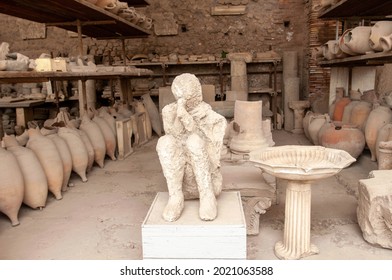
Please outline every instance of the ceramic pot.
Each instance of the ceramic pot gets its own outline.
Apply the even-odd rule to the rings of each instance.
[[[373,51],[369,44],[370,33],[371,31],[371,27],[367,26],[359,26],[354,28],[346,34],[343,38],[344,43],[346,47],[350,49],[353,52],[357,54],[365,54]]]
[[[106,147],[105,140],[100,129],[98,125],[89,118],[87,114],[83,114],[82,121],[80,126],[80,130],[84,131],[87,135],[91,142],[93,146],[94,152],[94,160],[102,169],[104,166],[104,161],[106,153]]]
[[[346,46],[344,42],[344,38],[347,34],[347,33],[351,32],[352,29],[349,29],[345,30],[341,36],[342,37],[339,37],[338,43],[339,47],[342,51],[348,55],[357,55],[357,53],[353,52],[351,49]]]
[[[325,59],[330,60],[337,58],[335,54],[332,52],[334,48],[334,46],[336,42],[335,40],[329,40],[331,41],[327,41],[322,47],[323,51],[323,55]]]
[[[369,43],[371,48],[376,51],[383,51],[383,48],[380,43],[380,39],[382,36],[386,36],[391,34],[392,32],[392,21],[378,21],[371,27],[371,31],[369,39]]]
[[[386,52],[391,50],[392,48],[392,34],[388,34],[390,35],[382,36],[380,38],[380,45],[383,51]]]
[[[319,137],[320,145],[325,147],[343,150],[349,153],[353,157],[357,159],[362,152],[365,146],[365,137],[362,131],[355,126],[348,124],[343,124],[340,122],[330,122],[326,124],[320,130]]]
[[[96,4],[95,5],[101,8],[107,9],[107,8],[111,9],[109,8],[113,8],[115,7],[118,0],[97,0]]]
[[[392,123],[388,123],[381,127],[377,134],[376,143],[376,158],[378,161],[379,157],[379,146],[380,142],[387,141],[392,141]]]
[[[24,192],[24,178],[16,158],[11,152],[4,149],[0,146],[0,179],[0,211],[9,217],[13,226],[19,225],[18,214],[23,200]]]
[[[332,54],[334,54],[336,58],[342,58],[347,57],[347,54],[340,48],[339,44],[339,40],[332,40],[331,45],[331,50],[330,50]]]
[[[52,140],[42,135],[39,129],[30,128],[28,131],[29,137],[26,147],[34,151],[38,158],[44,170],[48,183],[48,188],[50,192],[54,195],[57,200],[62,199],[62,195],[61,193],[63,182],[64,175],[62,159],[56,146]]]
[[[22,146],[18,143],[14,135],[5,135],[3,139],[6,149],[12,153],[16,158],[21,170],[23,176],[24,184],[24,188],[23,203],[32,208],[33,209],[40,208],[40,209],[46,206],[46,201],[48,193],[48,185],[45,173],[39,160],[35,154],[32,150]]]
[[[329,115],[327,114],[321,114],[323,115],[310,116],[309,121],[309,125],[308,130],[311,142],[315,145],[319,145],[318,136],[319,131],[324,124],[329,122],[330,120]]]
[[[383,106],[379,106],[370,112],[366,125],[365,130],[365,135],[366,143],[368,147],[371,152],[371,160],[376,162],[376,145],[377,135],[380,129],[386,124],[392,122],[392,110],[388,107]]]
[[[312,140],[310,139],[309,130],[309,126],[310,116],[316,115],[315,114],[315,113],[311,111],[308,111],[305,115],[303,119],[303,127],[305,135],[306,136],[308,140]]]
[[[116,137],[113,132],[109,125],[103,118],[97,115],[93,117],[92,121],[96,123],[99,127],[104,138],[106,151],[106,155],[112,160],[116,160],[115,151],[116,153]]]
[[[150,118],[153,131],[159,136],[161,136],[163,132],[162,121],[157,107],[151,98],[152,97],[148,94],[144,94],[141,98],[144,105]]]
[[[66,127],[60,127],[58,131],[58,135],[66,142],[69,148],[71,154],[72,164],[72,169],[75,173],[79,175],[83,182],[87,182],[86,172],[88,164],[88,155],[86,147],[83,142],[78,132],[74,129]]]
[[[345,106],[342,119],[342,123],[345,124],[350,124],[350,122],[352,111],[353,108],[361,102],[359,101],[351,101],[350,103]]]
[[[360,103],[359,103],[353,107],[351,114],[349,123],[356,126],[364,132],[365,130],[366,123],[369,115],[372,110],[372,104],[368,102],[364,101],[360,101]]]
[[[338,99],[336,103],[333,115],[333,121],[342,121],[344,110],[347,105],[351,102],[351,99],[347,97],[342,97],[344,98]]]

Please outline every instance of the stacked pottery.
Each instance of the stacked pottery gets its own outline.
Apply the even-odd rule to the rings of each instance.
[[[364,132],[365,130],[366,123],[369,115],[372,110],[372,104],[368,102],[364,101],[360,101],[359,103],[352,108],[351,115],[349,123],[356,126]]]
[[[378,106],[370,112],[365,128],[365,135],[366,143],[368,147],[371,152],[371,160],[376,162],[376,145],[377,135],[380,129],[386,124],[392,122],[392,110],[388,107],[382,106]]]
[[[332,119],[335,121],[342,121],[345,107],[351,102],[351,99],[347,97],[343,97],[336,101],[336,102]]]
[[[324,58],[328,60],[331,60],[337,58],[337,56],[333,53],[334,47],[335,43],[336,45],[336,40],[329,40],[331,41],[327,41],[322,47],[323,53]]]
[[[345,35],[346,37],[348,33],[351,32],[352,29],[348,29],[346,30],[345,30],[340,38],[339,37],[338,43],[339,47],[342,51],[348,55],[356,55],[356,53],[354,52],[349,48],[345,45],[344,41]]]
[[[365,138],[363,132],[354,125],[347,124],[343,124],[340,122],[330,122],[326,124],[320,129],[319,136],[320,145],[321,145],[327,148],[340,149],[345,151],[349,153],[353,157],[357,159],[362,152],[365,146]]]
[[[350,49],[353,53],[358,54],[365,54],[373,51],[369,44],[370,33],[371,31],[371,27],[367,26],[360,26],[353,28],[351,31],[347,32],[343,38],[343,42],[346,47]]]
[[[318,134],[322,126],[327,123],[330,122],[330,119],[328,114],[322,114],[318,115],[311,115],[309,118],[308,132],[309,134],[310,139],[309,140],[315,145],[319,145],[318,136]]]
[[[392,34],[391,34],[384,36],[380,37],[380,45],[382,49],[382,51],[386,52],[391,50],[392,48]]]
[[[374,50],[377,51],[383,51],[383,47],[381,46],[380,41],[381,37],[391,35],[392,33],[392,21],[377,21],[371,28],[371,32],[369,40],[370,47]]]

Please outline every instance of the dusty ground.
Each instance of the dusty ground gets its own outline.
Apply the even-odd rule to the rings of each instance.
[[[124,161],[114,161],[106,160],[104,169],[95,166],[88,176],[88,182],[84,183],[75,175],[71,178],[75,186],[64,193],[62,200],[57,201],[50,195],[45,209],[39,211],[23,206],[19,212],[20,226],[12,227],[7,217],[0,213],[0,259],[38,260],[43,259],[73,259],[77,260],[88,259],[97,260],[104,259],[142,259],[141,225],[157,192],[166,190],[165,182],[155,150],[157,137],[138,149]],[[339,260],[344,259],[366,260],[377,259],[392,259],[392,251],[368,244],[363,238],[356,217],[358,179],[368,177],[368,172],[377,168],[376,163],[370,161],[369,153],[365,151],[358,161],[334,177],[316,182],[312,188],[312,224],[311,241],[320,248],[320,254],[312,256],[305,259]],[[273,250],[274,243],[282,239],[283,231],[285,190],[284,183],[280,182],[279,194],[280,204],[272,206],[267,213],[261,216],[260,225],[260,234],[256,236],[248,236],[248,259],[261,259],[276,260]],[[277,145],[294,144],[309,144],[303,136],[296,136],[284,131],[274,131],[273,137]]]

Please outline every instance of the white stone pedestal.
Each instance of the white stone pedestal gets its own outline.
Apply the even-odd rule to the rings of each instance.
[[[216,219],[212,221],[202,221],[199,217],[199,200],[185,200],[185,207],[181,216],[176,222],[167,222],[162,217],[163,210],[168,200],[168,192],[159,192],[156,197],[142,225],[142,233],[143,259],[246,259],[246,224],[239,192],[222,192],[218,198],[218,215]]]

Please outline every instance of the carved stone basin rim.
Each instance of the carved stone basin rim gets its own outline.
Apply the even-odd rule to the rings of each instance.
[[[327,148],[320,146],[287,145],[285,146],[280,146],[270,147],[251,152],[250,155],[250,161],[257,163],[257,165],[268,173],[279,178],[293,180],[315,180],[331,176],[337,173],[355,161],[355,158],[351,157],[348,153],[342,150]]]

